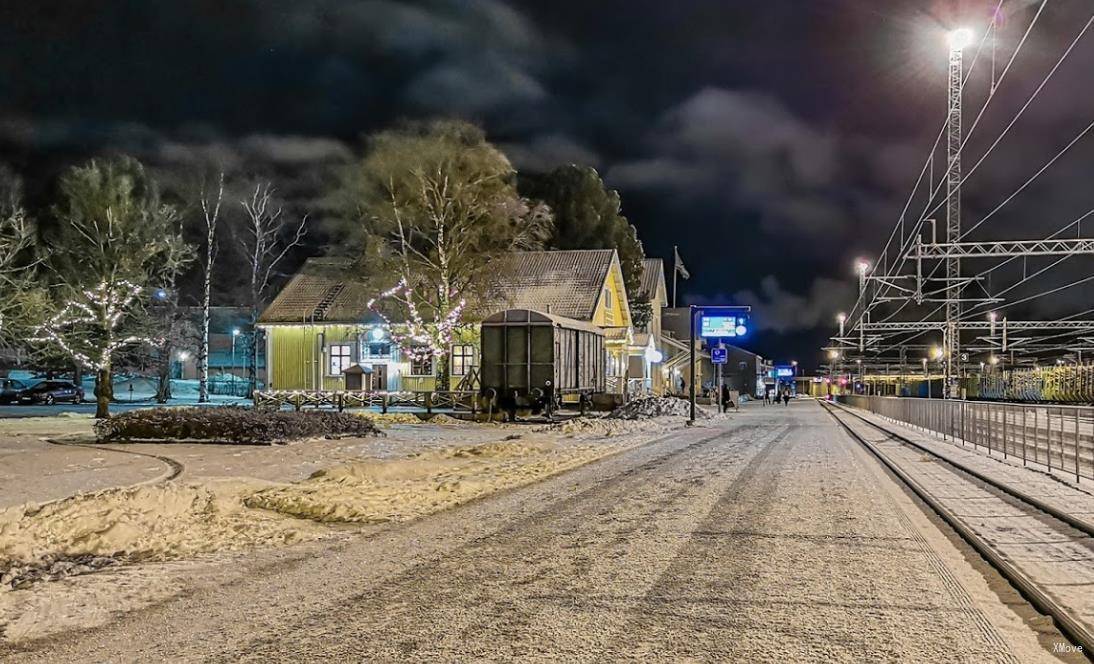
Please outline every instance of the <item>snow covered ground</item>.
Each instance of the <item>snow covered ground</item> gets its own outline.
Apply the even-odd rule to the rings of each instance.
[[[24,594],[26,612],[60,623],[87,624],[89,614],[110,626],[0,651],[11,662],[84,661],[606,661],[1051,661],[1052,626],[1020,612],[1021,601],[950,540],[865,451],[848,439],[816,404],[803,400],[781,409],[746,407],[732,417],[666,431],[655,439],[568,472],[406,522],[331,526],[331,536],[282,547],[264,547],[158,563],[108,567],[101,572],[38,585],[44,592]],[[604,436],[583,438],[522,428],[496,431],[529,437],[497,442],[531,446],[533,436],[553,434],[559,447],[593,445]],[[109,615],[119,597],[156,605],[115,620]],[[450,463],[450,441],[436,440],[421,456]],[[7,629],[20,637],[34,633],[35,623],[18,618]],[[357,483],[351,469],[328,476]]]
[[[683,417],[617,423],[582,432],[546,427],[466,424],[440,415],[427,424],[407,414],[374,415],[387,435],[380,438],[312,440],[286,446],[246,446],[195,444],[95,444],[89,417],[58,417],[0,421],[0,561],[0,634],[11,643],[93,624],[177,592],[185,584],[176,576],[194,574],[193,566],[224,564],[239,552],[347,535],[347,526],[409,520],[499,491],[533,482],[633,446],[657,434],[683,425]],[[118,583],[103,583],[104,575]]]

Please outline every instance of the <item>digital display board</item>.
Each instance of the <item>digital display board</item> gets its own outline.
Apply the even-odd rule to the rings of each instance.
[[[796,374],[792,367],[777,367],[776,370],[776,377],[792,377]]]
[[[703,315],[700,320],[700,336],[708,338],[732,338],[744,336],[747,332],[746,319],[738,316],[719,316],[715,315],[709,316]]]

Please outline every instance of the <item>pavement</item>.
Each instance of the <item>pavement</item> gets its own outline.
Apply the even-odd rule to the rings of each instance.
[[[815,402],[800,399],[787,408],[746,407],[728,419],[690,428],[536,484],[505,492],[405,524],[378,526],[345,538],[247,554],[231,568],[194,582],[177,596],[89,632],[64,635],[0,653],[4,662],[161,661],[640,661],[1054,661],[1029,620],[1014,607],[1021,604],[925,513]]]

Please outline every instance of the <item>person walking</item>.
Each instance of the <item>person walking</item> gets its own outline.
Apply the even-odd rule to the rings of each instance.
[[[723,384],[721,388],[721,398],[722,412],[728,412],[728,408],[732,405],[730,399],[730,391],[728,385]]]
[[[789,401],[790,399],[790,395],[789,390],[785,390],[787,391],[784,391],[782,397],[784,405],[784,406],[788,406]]]

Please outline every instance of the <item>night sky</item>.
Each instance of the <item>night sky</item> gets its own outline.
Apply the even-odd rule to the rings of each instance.
[[[693,277],[681,282],[680,301],[754,305],[759,329],[750,347],[777,359],[816,363],[837,312],[854,302],[853,259],[876,255],[892,228],[945,116],[945,30],[956,25],[985,26],[999,0],[657,0],[443,0],[404,3],[380,0],[113,0],[0,1],[0,159],[26,175],[32,196],[43,194],[62,167],[92,155],[126,151],[171,174],[214,160],[236,170],[270,174],[296,207],[322,216],[325,173],[361,152],[361,136],[406,118],[458,116],[480,123],[521,170],[539,170],[570,162],[593,165],[622,196],[624,212],[637,227],[649,255],[667,258],[677,244]],[[986,216],[1094,118],[1094,35],[1087,35],[966,187],[966,219]],[[1057,0],[1047,6],[966,148],[973,163],[989,147],[1090,17],[1090,0]],[[978,237],[1042,237],[1094,206],[1089,136],[986,223]],[[1036,0],[1008,0],[995,49],[997,77],[1041,3]],[[991,81],[987,50],[969,82],[966,125],[982,107]],[[1048,312],[1093,300],[1088,289],[1044,305]]]

